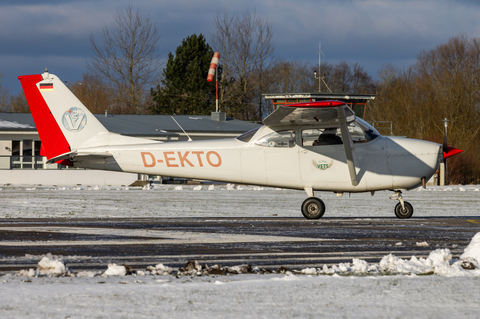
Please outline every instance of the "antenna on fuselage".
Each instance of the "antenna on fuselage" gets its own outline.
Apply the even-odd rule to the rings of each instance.
[[[317,78],[317,73],[318,72],[314,71],[314,78],[319,80],[319,87],[318,91],[321,92],[321,83],[323,82],[330,93],[332,93],[331,89],[328,86],[325,80],[323,78],[329,74],[324,74],[326,75],[322,76],[321,69],[321,55],[325,56],[322,51],[321,48],[321,41],[319,41],[319,48],[318,52],[319,58],[319,67],[318,65],[319,73]]]
[[[171,116],[172,118],[175,122],[180,128],[188,138],[189,143],[190,142],[193,141],[190,137],[180,125],[175,119],[173,116]]]

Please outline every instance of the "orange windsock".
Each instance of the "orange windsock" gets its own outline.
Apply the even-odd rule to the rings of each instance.
[[[215,52],[211,61],[210,67],[208,73],[207,81],[211,82],[213,79],[220,57],[220,53],[219,52]]]

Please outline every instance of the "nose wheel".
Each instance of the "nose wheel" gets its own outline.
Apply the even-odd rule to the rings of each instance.
[[[398,200],[399,202],[395,207],[394,211],[396,216],[401,219],[405,219],[410,218],[413,214],[413,206],[409,203],[403,200],[402,193],[401,191],[395,191],[395,194],[390,197],[390,199],[394,200]]]
[[[316,197],[309,197],[303,202],[302,207],[302,213],[306,219],[318,219],[322,217],[325,211],[325,205],[323,201]]]

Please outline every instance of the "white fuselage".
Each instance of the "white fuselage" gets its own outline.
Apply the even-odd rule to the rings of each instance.
[[[429,179],[435,172],[442,158],[440,145],[430,142],[404,138],[380,137],[365,143],[355,143],[353,151],[359,183],[356,187],[352,185],[345,157],[343,145],[302,146],[297,133],[297,143],[293,147],[283,148],[270,147],[255,144],[255,140],[272,130],[268,127],[262,127],[249,142],[243,142],[237,139],[229,139],[187,142],[153,143],[149,140],[138,139],[138,144],[104,146],[79,150],[86,152],[107,152],[113,156],[105,159],[82,161],[80,157],[73,166],[137,173],[207,180],[297,189],[311,188],[318,191],[351,192],[361,192],[392,189],[411,189],[420,186],[423,178]]]

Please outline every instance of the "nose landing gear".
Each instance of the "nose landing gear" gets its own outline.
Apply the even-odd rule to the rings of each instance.
[[[405,219],[410,218],[413,214],[413,206],[409,203],[403,200],[402,193],[400,190],[396,190],[394,195],[393,195],[389,198],[393,200],[398,200],[399,202],[395,207],[394,211],[396,216],[401,219]]]

